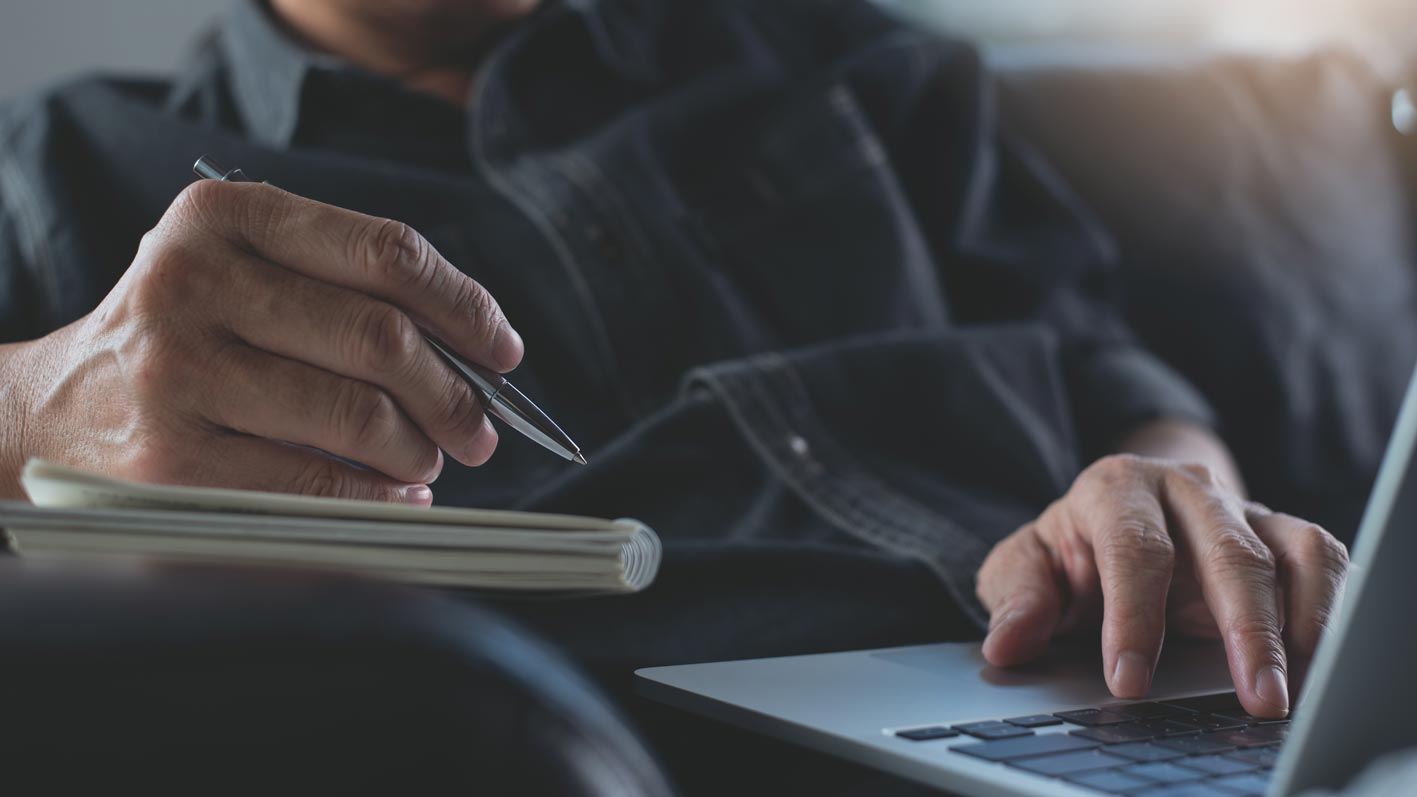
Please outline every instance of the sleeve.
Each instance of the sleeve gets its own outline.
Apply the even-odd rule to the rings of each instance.
[[[1105,454],[1129,432],[1147,421],[1171,417],[1214,427],[1217,418],[1204,397],[1180,375],[1140,346],[1122,318],[1116,250],[1107,234],[1039,156],[998,124],[992,85],[977,52],[969,46],[898,26],[890,34],[875,33],[849,57],[845,77],[871,118],[939,266],[946,303],[953,322],[959,325],[1042,322],[1057,332],[1070,401],[1084,454]],[[1107,168],[1102,155],[1097,168]]]
[[[1113,451],[1122,438],[1146,422],[1162,419],[1184,420],[1214,428],[1218,419],[1206,399],[1181,375],[1140,345],[1123,318],[1116,253],[1108,237],[1041,160],[1022,143],[1000,133],[979,156],[991,164],[969,188],[974,203],[941,260],[953,314],[964,324],[1037,319],[1053,328],[1058,335],[1069,396],[1084,451],[1095,456]]]
[[[49,305],[41,296],[41,280],[32,259],[26,256],[23,238],[23,209],[13,183],[17,177],[13,156],[7,151],[0,148],[0,344],[33,339],[46,333],[46,309]]]

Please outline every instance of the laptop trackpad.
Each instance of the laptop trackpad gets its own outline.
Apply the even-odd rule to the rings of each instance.
[[[1006,669],[990,666],[984,659],[978,645],[936,645],[870,652],[870,658],[915,672],[893,679],[881,674],[884,681],[904,681],[940,697],[940,707],[972,716],[998,716],[999,710],[1043,710],[1054,706],[1097,705],[1117,701],[1106,688],[1099,644],[1096,640],[1073,640],[1054,644],[1043,657],[1025,665]],[[1226,691],[1232,689],[1224,651],[1218,643],[1187,640],[1168,641],[1148,697],[1157,698],[1201,692]]]
[[[648,669],[639,671],[651,693],[671,703],[704,709],[703,697],[720,707],[735,706],[804,725],[847,734],[879,734],[883,728],[1000,718],[1115,702],[1104,680],[1098,643],[1078,641],[1055,644],[1041,661],[1006,670],[990,666],[983,660],[979,643],[957,643]],[[1230,690],[1231,685],[1224,653],[1218,643],[1169,640],[1149,697],[1161,698]]]

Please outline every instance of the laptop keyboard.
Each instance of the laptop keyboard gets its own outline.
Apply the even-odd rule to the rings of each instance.
[[[1289,725],[1287,720],[1263,720],[1247,715],[1233,692],[1181,699],[1134,703],[947,726],[932,726],[896,731],[897,736],[917,742],[953,741],[948,748],[952,754],[966,755],[1074,784],[1104,794],[1132,797],[1226,797],[1263,795]]]

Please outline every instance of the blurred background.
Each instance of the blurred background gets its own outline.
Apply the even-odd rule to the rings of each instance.
[[[1071,46],[1101,43],[1133,45],[1143,48],[1204,46],[1241,50],[1302,50],[1337,43],[1353,49],[1391,78],[1405,77],[1410,53],[1417,52],[1417,1],[1396,0],[878,0],[884,4],[924,23],[995,45],[1042,40]],[[81,71],[99,68],[136,72],[169,71],[178,61],[192,36],[224,8],[228,0],[5,0],[0,11],[0,100],[27,88]]]

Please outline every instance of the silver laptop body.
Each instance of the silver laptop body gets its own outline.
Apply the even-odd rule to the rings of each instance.
[[[978,741],[965,735],[914,742],[898,732],[1117,704],[1104,685],[1096,640],[1059,643],[1043,662],[1007,671],[988,666],[975,642],[650,668],[638,671],[637,688],[647,697],[971,797],[1054,795],[1098,795],[1096,789],[950,749]],[[1345,601],[1321,644],[1268,784],[1268,794],[1287,797],[1315,787],[1340,788],[1376,756],[1417,745],[1417,470],[1417,378],[1407,394],[1358,535]],[[1233,691],[1222,650],[1215,644],[1168,640],[1149,701]],[[1033,728],[1035,735],[1071,734],[1080,728],[1068,724]]]

